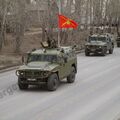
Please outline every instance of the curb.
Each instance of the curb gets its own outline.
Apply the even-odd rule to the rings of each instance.
[[[84,51],[84,49],[79,50],[81,51],[76,51],[76,54],[83,53]]]
[[[18,65],[9,66],[5,66],[7,67],[0,68],[0,73],[2,73],[14,70],[18,68],[19,68],[20,64],[16,64]]]

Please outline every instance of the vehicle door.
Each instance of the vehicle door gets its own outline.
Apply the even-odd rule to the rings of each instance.
[[[59,58],[59,66],[60,64],[59,70],[59,74],[60,78],[64,78],[67,77],[69,69],[67,68],[69,67],[68,58],[65,56],[59,56],[58,60]]]

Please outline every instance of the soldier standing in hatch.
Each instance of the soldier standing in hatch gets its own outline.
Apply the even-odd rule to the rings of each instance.
[[[47,31],[45,29],[45,32],[47,36],[47,41],[49,48],[57,48],[58,47],[55,39],[52,38],[51,40],[50,37],[48,35]]]

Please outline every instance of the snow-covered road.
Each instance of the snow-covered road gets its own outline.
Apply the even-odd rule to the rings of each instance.
[[[76,82],[73,84],[69,84],[63,81],[57,91],[53,92],[49,92],[43,88],[38,88],[34,87],[26,91],[20,91],[17,86],[17,78],[14,71],[7,72],[0,74],[0,120],[117,120],[120,116],[120,49],[116,48],[113,55],[108,55],[104,57],[102,56],[96,56],[86,57],[83,53],[78,55],[78,73],[76,78]]]

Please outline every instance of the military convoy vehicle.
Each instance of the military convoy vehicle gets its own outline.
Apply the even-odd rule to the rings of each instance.
[[[91,35],[86,42],[85,47],[85,55],[88,56],[92,53],[96,54],[100,54],[104,56],[105,56],[108,51],[110,55],[111,54],[113,53],[114,46],[114,42],[113,37],[109,34],[103,34],[101,35],[97,34],[93,34],[95,35]]]
[[[69,83],[73,83],[75,81],[75,77],[77,72],[77,58],[76,56],[74,47],[54,47],[56,48],[50,47],[46,47],[38,50],[34,50],[31,52],[27,53],[26,57],[24,57],[24,65],[22,65],[16,72],[17,77],[18,75],[18,85],[21,90],[24,90],[28,88],[30,84],[31,85],[39,85],[43,83],[45,83],[47,86],[48,90],[53,91],[57,89],[61,80],[62,80],[65,78],[67,78],[67,82]],[[44,44],[43,46],[45,46]]]

